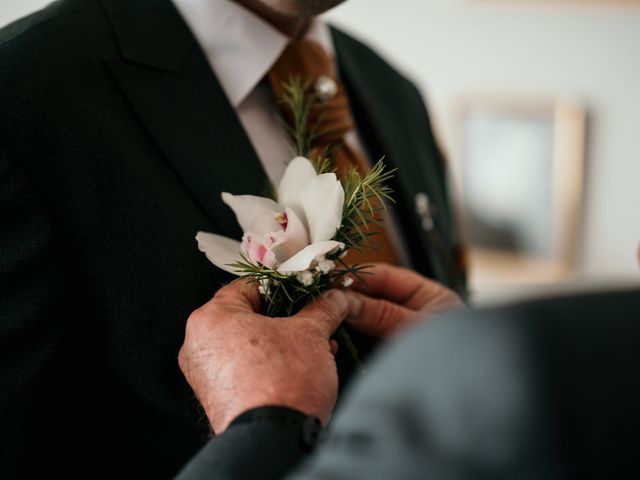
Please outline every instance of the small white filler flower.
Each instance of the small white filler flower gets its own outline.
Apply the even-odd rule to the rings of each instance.
[[[354,282],[354,280],[353,278],[349,276],[345,276],[342,280],[342,283],[345,288],[348,288],[352,286]]]

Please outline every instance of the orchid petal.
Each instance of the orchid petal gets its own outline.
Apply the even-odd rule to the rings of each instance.
[[[268,268],[272,268],[276,262],[276,256],[264,240],[252,232],[246,232],[243,237],[243,240],[241,246],[242,250],[248,254],[249,258],[252,262],[258,263]]]
[[[250,195],[233,195],[223,191],[222,196],[223,202],[229,206],[234,212],[243,232],[252,231],[258,235],[263,235],[269,232],[280,230],[281,227],[276,220],[276,215],[282,212],[283,208],[274,201],[268,198]]]
[[[315,258],[320,255],[324,255],[340,248],[344,248],[344,244],[340,242],[329,240],[325,241],[322,241],[309,245],[278,267],[277,272],[285,274],[303,271],[308,269]]]
[[[291,208],[286,208],[287,223],[284,232],[283,240],[274,245],[273,249],[279,261],[284,262],[310,244],[308,234],[305,226],[297,215]]]
[[[320,241],[332,239],[335,235],[342,222],[342,213],[344,202],[344,189],[334,173],[328,173],[317,176],[308,181],[305,187],[304,193],[301,198],[309,229],[311,242],[314,243]]]
[[[278,200],[280,204],[293,210],[304,223],[305,221],[304,210],[301,201],[301,191],[311,179],[317,176],[316,170],[311,162],[306,157],[295,157],[289,164],[286,169],[278,189]]]
[[[204,232],[198,232],[196,236],[199,250],[204,253],[209,260],[219,268],[233,274],[238,275],[242,273],[229,265],[241,260],[240,252],[241,248],[240,242],[222,236]]]

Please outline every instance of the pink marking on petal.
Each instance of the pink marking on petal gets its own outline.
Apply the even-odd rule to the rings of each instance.
[[[268,268],[272,268],[276,262],[276,258],[274,253],[264,245],[260,244],[258,247],[258,262]]]
[[[251,245],[253,242],[253,236],[254,236],[251,232],[247,232],[243,234],[241,245],[241,249],[246,252],[248,253]]]
[[[256,247],[255,255],[257,260],[262,264],[267,253],[267,248],[262,244],[258,244]]]
[[[269,268],[273,267],[276,262],[276,256],[267,245],[257,239],[255,234],[251,232],[247,232],[244,234],[241,248],[248,254],[250,260],[253,262],[259,263]]]

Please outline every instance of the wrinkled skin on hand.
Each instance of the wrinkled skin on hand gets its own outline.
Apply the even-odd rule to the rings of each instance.
[[[246,411],[260,406],[275,405],[289,407],[319,418],[324,423],[328,422],[337,397],[338,381],[335,359],[335,345],[330,339],[347,313],[348,303],[344,294],[337,290],[330,291],[294,316],[286,318],[272,318],[260,315],[261,299],[255,287],[243,281],[237,281],[222,288],[209,303],[192,313],[187,322],[185,340],[178,357],[180,368],[205,410],[214,431],[219,434],[238,416]]]

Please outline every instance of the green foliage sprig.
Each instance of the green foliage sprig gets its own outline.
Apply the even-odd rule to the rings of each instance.
[[[311,149],[311,144],[317,135],[317,125],[310,125],[309,118],[314,108],[318,103],[317,95],[312,92],[310,79],[303,82],[299,76],[291,76],[289,80],[282,85],[282,95],[278,101],[284,108],[284,110],[290,112],[293,117],[291,124],[283,120],[282,122],[290,137],[294,146],[296,155],[307,156]]]
[[[382,218],[381,213],[386,210],[385,201],[394,202],[392,196],[393,190],[385,184],[394,177],[395,170],[385,171],[384,159],[380,159],[363,178],[356,170],[349,171],[342,183],[345,194],[345,203],[343,209],[343,216],[344,222],[336,234],[335,239],[345,244],[345,249],[355,249],[362,253],[364,248],[379,249],[379,245],[374,238],[375,233],[371,231],[370,225],[381,225]]]

